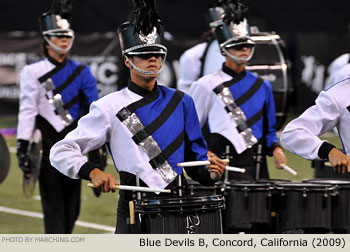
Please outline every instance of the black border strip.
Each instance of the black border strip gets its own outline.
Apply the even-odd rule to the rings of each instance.
[[[64,61],[63,63],[54,68],[53,69],[42,76],[38,78],[39,82],[42,83],[44,82],[49,78],[60,71],[61,70],[67,65],[67,61]]]
[[[149,95],[148,95],[137,101],[128,105],[126,108],[132,113],[136,111],[138,109],[151,103],[157,99],[159,95],[159,91],[157,86],[157,91],[155,92],[153,92]]]
[[[69,77],[59,86],[54,90],[53,91],[54,94],[60,93],[61,92],[70,84],[75,80],[75,78],[79,76],[79,74],[87,67],[84,65],[79,65]]]
[[[155,169],[161,165],[167,160],[168,160],[171,155],[181,146],[184,141],[185,133],[184,129],[159,155],[149,161],[149,162],[153,168],[154,169]]]
[[[237,106],[241,106],[243,104],[253,96],[260,88],[264,81],[264,80],[258,77],[256,81],[254,83],[243,95],[236,99],[235,98],[235,102]]]
[[[151,135],[165,123],[172,114],[177,107],[178,105],[181,101],[184,95],[184,93],[178,90],[176,90],[176,91],[170,100],[165,108],[158,117],[147,126],[144,129],[144,131],[140,131],[133,136],[133,140],[138,144],[150,135]]]
[[[257,113],[247,120],[247,122],[246,122],[248,127],[250,128],[251,127],[257,122],[259,121],[263,114],[264,108],[261,109],[261,110],[257,112]]]

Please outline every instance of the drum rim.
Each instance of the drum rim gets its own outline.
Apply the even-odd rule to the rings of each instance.
[[[186,196],[176,197],[168,197],[154,198],[142,199],[141,201],[135,202],[139,205],[146,206],[155,206],[170,205],[185,204],[183,205],[192,204],[211,204],[214,202],[219,202],[224,201],[224,197],[221,195],[194,195],[196,196],[190,195],[184,195]]]
[[[276,189],[281,190],[293,190],[294,188],[294,191],[306,191],[304,190],[311,191],[331,191],[335,189],[335,186],[333,185],[327,184],[307,183],[291,182],[293,183],[277,183],[275,186]],[[300,190],[295,190],[295,189],[299,189]]]
[[[271,186],[271,184],[267,183],[256,183],[253,181],[244,181],[236,183],[232,183],[229,181],[228,181],[222,185],[227,189],[225,190],[231,190],[248,191],[246,190],[253,191],[267,191],[272,189]]]
[[[308,180],[303,180],[303,184],[304,182],[307,183],[324,184],[335,185],[339,185],[343,186],[345,185],[350,187],[350,180],[331,179],[310,179]]]

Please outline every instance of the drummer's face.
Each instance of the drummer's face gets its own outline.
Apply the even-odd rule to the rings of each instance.
[[[162,55],[160,54],[144,54],[144,55],[134,56],[130,57],[131,60],[135,66],[143,70],[148,71],[158,71],[161,69],[162,63]],[[154,74],[156,78],[156,76],[159,74]],[[147,76],[150,77],[150,75]]]
[[[232,55],[236,57],[243,58],[248,58],[252,52],[252,46],[248,46],[248,44],[242,44],[242,45],[231,47],[226,50]],[[248,61],[246,60],[241,60],[236,63],[245,63]]]

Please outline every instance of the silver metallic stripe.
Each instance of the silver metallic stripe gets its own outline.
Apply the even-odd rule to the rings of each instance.
[[[63,102],[61,94],[59,94],[53,95],[53,91],[56,87],[54,85],[50,77],[43,83],[43,85],[46,91],[46,96],[50,104],[54,104],[53,105],[57,113],[61,118],[62,122],[65,126],[69,126],[73,121],[73,117],[71,115],[68,111],[64,109],[64,102]]]
[[[139,143],[139,145],[147,155],[150,159],[150,160],[158,156],[162,151],[158,144],[152,136],[152,134],[145,139]],[[123,121],[124,125],[128,128],[130,132],[134,135],[145,128],[143,124],[136,114],[134,113],[133,113],[124,120]],[[155,169],[159,172],[163,179],[169,183],[173,181],[177,176],[178,175],[167,160],[165,160],[165,162]]]
[[[247,121],[246,117],[244,113],[240,108],[241,107],[237,106],[231,93],[228,87],[224,87],[223,89],[218,95],[224,103],[228,109],[229,111],[229,116],[233,118],[237,125],[237,127],[241,125],[246,125]],[[256,138],[253,134],[251,129],[248,126],[246,129],[240,132],[240,133],[243,137],[246,143],[248,148],[251,148],[254,144],[258,143]]]

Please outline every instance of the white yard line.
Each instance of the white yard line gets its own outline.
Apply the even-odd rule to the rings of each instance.
[[[4,212],[6,213],[19,215],[36,218],[43,219],[43,215],[42,213],[34,212],[23,210],[16,209],[0,206],[0,212]],[[112,232],[114,233],[115,229],[115,227],[97,224],[95,223],[81,221],[77,221],[76,220],[75,225],[83,227],[90,228],[107,231]]]

